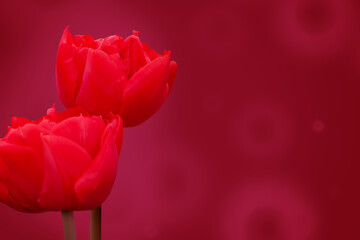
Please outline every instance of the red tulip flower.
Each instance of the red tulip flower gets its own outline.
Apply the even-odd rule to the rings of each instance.
[[[124,126],[135,126],[146,120],[158,110],[167,97],[173,85],[177,69],[177,65],[174,61],[170,61],[170,52],[166,51],[161,56],[138,39],[138,32],[124,39],[117,35],[95,40],[90,35],[77,35],[73,38],[66,28],[61,39],[58,51],[56,68],[58,93],[61,100],[66,107],[82,106],[90,113],[96,115],[111,113],[120,114],[124,122]]]
[[[98,207],[107,197],[113,185],[117,170],[117,164],[122,138],[122,121],[120,117],[113,115],[106,119],[98,116],[89,116],[85,111],[78,108],[71,108],[61,113],[57,113],[54,108],[50,108],[46,116],[37,121],[33,122],[23,118],[12,118],[12,124],[6,136],[0,140],[0,201],[20,211],[33,212],[70,210],[86,210]]]

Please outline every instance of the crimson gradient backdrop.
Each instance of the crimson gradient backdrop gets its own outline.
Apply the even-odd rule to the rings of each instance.
[[[57,96],[55,78],[55,61],[58,44],[64,28],[68,25],[73,34],[90,34],[97,38],[118,33],[125,38],[134,29],[140,31],[140,38],[157,51],[170,50],[179,67],[173,90],[162,108],[150,119],[138,127],[125,129],[123,147],[120,155],[117,179],[110,195],[103,205],[103,240],[321,240],[360,240],[359,226],[360,204],[359,184],[360,180],[359,114],[360,92],[360,3],[356,0],[275,0],[163,1],[69,0],[62,1],[48,0],[0,1],[0,135],[5,136],[12,115],[36,119],[55,103],[59,111],[64,109]],[[20,213],[0,203],[0,240],[41,239],[63,240],[61,218],[58,212],[35,214]],[[79,240],[89,239],[89,212],[79,212],[75,214]]]

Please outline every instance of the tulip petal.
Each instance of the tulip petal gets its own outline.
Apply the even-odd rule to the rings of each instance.
[[[125,87],[123,95],[123,101],[120,113],[124,121],[124,125],[128,127],[138,125],[155,113],[164,101],[163,92],[169,77],[169,69],[170,53],[168,53],[163,56],[159,57],[152,62],[146,65],[133,75]]]
[[[90,155],[79,145],[71,140],[60,136],[49,135],[47,136],[43,136],[44,152],[44,160],[47,164],[48,169],[46,169],[46,174],[42,191],[42,198],[38,201],[53,210],[74,210],[79,206],[73,188],[76,181],[90,164],[92,160]],[[62,187],[63,195],[64,200],[58,200],[53,203],[49,200],[53,200],[53,196],[49,196],[55,191],[52,187]],[[56,178],[54,183],[46,181],[52,181],[52,178]],[[47,174],[54,174],[54,176],[48,175]],[[59,182],[59,177],[61,178],[61,182]],[[56,194],[60,196],[60,193]],[[61,204],[63,205],[56,205]]]
[[[76,103],[82,106],[91,113],[99,115],[111,112],[117,112],[120,110],[122,93],[126,80],[122,75],[117,63],[108,55],[104,51],[90,49],[88,55],[83,77],[83,82],[76,100]]]
[[[61,210],[61,207],[65,205],[64,188],[60,174],[58,168],[50,150],[48,146],[44,141],[42,136],[43,149],[44,161],[44,179],[40,195],[38,199],[38,202],[44,209],[56,211],[57,210]]]
[[[42,150],[42,145],[40,137],[41,134],[51,134],[50,130],[41,126],[37,125],[33,123],[30,123],[15,129],[14,128],[10,129],[7,135],[6,136],[6,141],[13,144],[20,145],[25,147],[29,147],[33,149],[40,154]],[[42,162],[37,163],[42,166]]]
[[[57,112],[55,108],[55,107],[50,108],[47,110],[47,114],[44,118],[56,123],[58,123],[62,121],[71,117],[77,117],[81,115],[86,116],[88,116],[89,115],[85,109],[84,110],[81,106],[77,106],[75,107],[69,108],[60,113]]]
[[[0,160],[6,167],[1,167],[1,173],[3,181],[5,181],[9,193],[17,202],[30,211],[39,211],[40,207],[37,203],[37,199],[39,195],[43,179],[43,171],[42,166],[39,165],[39,158],[35,151],[30,148],[16,145],[4,142],[0,142]]]
[[[23,127],[19,128],[19,130],[24,137],[24,139],[26,146],[30,147],[40,152],[42,149],[42,145],[40,137],[41,134],[51,134],[51,131],[48,129],[35,124],[27,124]],[[49,121],[48,124],[50,124]]]
[[[100,143],[101,137],[105,128],[105,124],[103,120],[99,117],[95,116],[91,117],[84,117],[73,117],[65,120],[56,125],[53,129],[53,133],[56,135],[65,137],[72,140],[81,146],[94,158],[99,150]]]
[[[122,51],[125,51],[125,57],[128,57],[130,60],[130,65],[131,67],[130,72],[128,77],[130,77],[147,63],[145,56],[145,54],[142,43],[140,42],[139,37],[135,35],[131,35],[124,40],[122,48]]]
[[[77,77],[77,81],[75,91],[75,99],[80,89],[82,82],[84,71],[86,65],[89,48],[81,48],[75,53],[74,58],[78,73]]]
[[[111,115],[113,116],[108,116],[112,119],[110,123],[107,124],[107,128],[109,128],[113,129],[113,132],[115,139],[117,147],[117,151],[119,155],[120,153],[122,143],[123,135],[123,123],[122,118],[118,115]],[[103,142],[106,138],[103,137],[102,140],[101,144],[103,144]]]
[[[0,157],[0,201],[9,206],[19,211],[25,211],[13,198],[9,193],[9,192],[6,186],[6,181],[10,181],[5,177],[9,171],[7,167]]]
[[[76,46],[81,47],[94,47],[96,45],[92,36],[88,35],[75,35],[73,41]]]
[[[56,76],[58,92],[60,98],[63,103],[66,107],[71,107],[75,105],[75,92],[77,85],[78,72],[74,59],[73,61],[74,51],[74,46],[72,45],[73,41],[72,36],[69,32],[67,27],[64,31],[59,46],[57,55],[56,70]]]
[[[169,67],[170,68],[169,71],[169,78],[168,82],[169,86],[169,90],[170,92],[174,83],[175,78],[177,71],[177,66],[176,62],[172,61],[171,60]]]
[[[105,131],[103,136],[102,145],[99,153],[90,166],[82,175],[76,183],[75,186],[75,191],[78,198],[83,209],[92,209],[97,207],[102,204],[103,200],[104,202],[111,190],[115,180],[117,170],[118,156],[116,143],[112,127],[108,126]]]
[[[143,48],[146,54],[152,62],[155,59],[160,56],[155,50],[149,48],[149,47],[146,43],[142,42]]]
[[[2,202],[7,205],[15,209],[16,210],[21,211],[25,211],[9,194],[9,193],[5,185],[0,180],[0,202]]]
[[[9,130],[7,134],[4,139],[5,141],[9,143],[18,145],[23,146],[25,146],[24,136],[21,134],[18,128],[9,128]]]
[[[12,128],[16,128],[22,126],[24,126],[26,124],[31,122],[31,121],[25,118],[17,117],[12,117],[11,120],[11,124],[12,122],[11,126]]]
[[[110,55],[119,53],[121,45],[121,44],[123,41],[123,39],[118,35],[115,35],[107,37],[103,39],[101,39],[101,44],[99,44],[98,48]]]

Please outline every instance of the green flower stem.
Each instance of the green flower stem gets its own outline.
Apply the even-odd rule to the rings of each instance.
[[[98,208],[91,210],[91,240],[101,240],[101,206],[98,207]]]
[[[73,211],[62,211],[62,218],[64,233],[64,239],[67,240],[76,240],[76,234],[74,220],[74,216]]]

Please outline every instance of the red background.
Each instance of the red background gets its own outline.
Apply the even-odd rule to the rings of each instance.
[[[163,107],[149,120],[137,127],[125,129],[123,146],[119,161],[118,175],[111,194],[103,205],[103,239],[145,240],[149,239],[246,240],[303,240],[360,239],[359,148],[360,53],[359,44],[359,26],[360,6],[357,0],[224,0],[216,2],[206,1],[100,1],[70,0],[63,1],[45,0],[13,1],[0,0],[0,134],[4,137],[12,115],[36,119],[55,103],[59,111],[64,109],[57,96],[55,78],[55,62],[57,47],[63,30],[67,24],[73,34],[89,34],[97,38],[119,33],[123,37],[130,35],[133,29],[140,31],[141,40],[158,51],[170,50],[179,67],[173,90]],[[56,212],[37,214],[20,213],[0,204],[0,239],[63,239],[60,213]],[[77,212],[76,217],[78,239],[89,239],[89,212]]]

